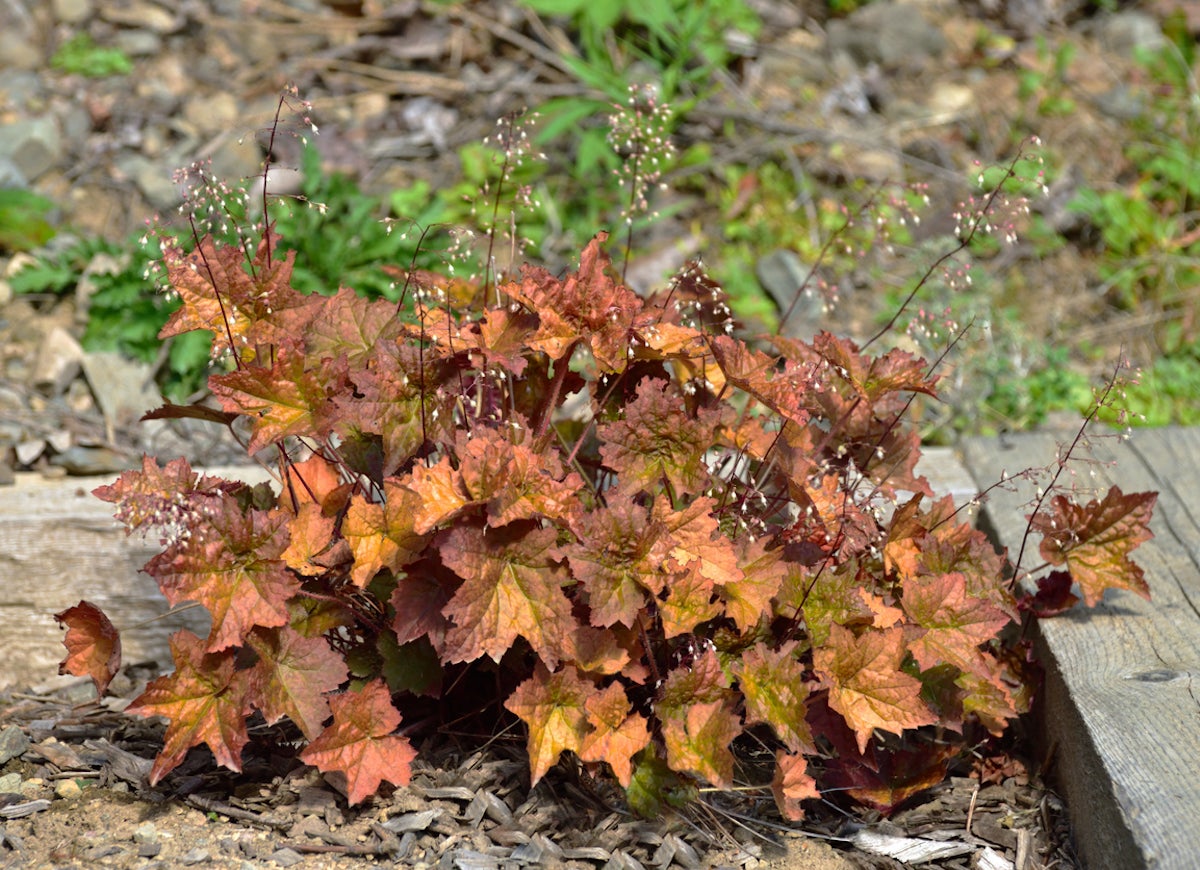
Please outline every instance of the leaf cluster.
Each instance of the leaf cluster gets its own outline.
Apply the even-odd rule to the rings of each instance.
[[[291,722],[307,742],[300,759],[344,778],[351,803],[409,778],[415,750],[397,729],[427,697],[443,712],[466,709],[516,717],[525,723],[532,781],[539,781],[565,755],[622,785],[633,810],[649,816],[694,797],[702,783],[726,789],[742,776],[737,748],[749,741],[771,753],[773,772],[754,781],[790,820],[803,815],[803,801],[833,787],[884,808],[942,777],[956,740],[975,724],[997,734],[1029,704],[1027,674],[998,636],[1023,615],[1068,607],[1071,583],[1049,584],[1035,600],[1014,594],[1006,559],[916,472],[918,437],[903,419],[914,395],[937,395],[930,364],[901,349],[870,355],[848,340],[823,332],[810,340],[736,338],[722,291],[694,264],[653,297],[636,296],[617,276],[598,233],[565,276],[530,265],[479,293],[448,292],[451,281],[432,272],[399,269],[398,300],[367,300],[344,288],[329,296],[305,296],[293,287],[296,252],[281,253],[269,228],[253,250],[203,237],[189,250],[163,240],[167,280],[181,301],[161,337],[205,331],[231,366],[209,380],[221,410],[168,405],[152,416],[195,416],[243,427],[248,453],[277,466],[276,489],[197,474],[181,458],[162,466],[153,459],[97,491],[130,530],[158,529],[163,549],[145,566],[171,604],[198,601],[213,617],[207,638],[182,631],[171,641],[176,670],[153,681],[128,710],[170,721],[150,779],[157,783],[202,743],[221,765],[239,770],[251,718]],[[1145,538],[1154,495],[1115,492],[1082,506],[1057,493],[1032,522],[1045,537],[1041,555],[1095,602],[1110,586],[1148,592],[1128,553]],[[65,612],[70,672],[91,674],[102,689],[119,659],[119,638],[98,611],[82,605]]]

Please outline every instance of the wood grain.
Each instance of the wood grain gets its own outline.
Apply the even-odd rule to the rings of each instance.
[[[169,609],[153,580],[139,570],[159,548],[157,538],[126,537],[123,527],[112,519],[113,507],[91,495],[93,488],[112,482],[115,476],[46,480],[35,474],[20,474],[15,485],[0,489],[0,687],[37,684],[57,674],[58,664],[65,656],[62,634],[52,615],[85,599],[103,609],[121,632],[125,663],[156,661],[165,667],[170,661],[167,638],[183,626],[204,635],[208,630],[208,617],[201,607],[159,619]],[[267,478],[261,469],[241,469],[228,473],[253,483]]]
[[[1115,483],[1126,493],[1150,490],[1161,492],[1151,527],[1156,537],[1132,554],[1145,570],[1153,601],[1119,590],[1110,590],[1099,606],[1042,622],[1036,642],[1047,673],[1040,719],[1058,781],[1067,801],[1082,859],[1092,868],[1194,868],[1200,866],[1200,677],[1200,492],[1200,429],[1137,430],[1129,442],[1105,438],[1094,450],[1099,464],[1077,467],[1075,481],[1089,499]],[[1054,463],[1062,439],[1050,433],[1032,433],[1003,439],[973,439],[964,444],[964,462],[982,488],[1025,467]],[[1014,560],[1020,548],[1034,487],[1022,484],[1016,492],[993,491],[987,502],[982,520]],[[1023,568],[1038,566],[1037,539],[1026,544]]]

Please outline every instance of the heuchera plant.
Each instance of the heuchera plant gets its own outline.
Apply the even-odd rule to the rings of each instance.
[[[884,808],[941,779],[970,722],[998,735],[1030,702],[1023,657],[998,639],[1024,612],[1047,613],[1068,606],[1072,580],[1091,605],[1110,587],[1148,591],[1128,552],[1145,538],[1155,496],[1117,491],[1081,506],[1056,493],[1033,520],[1046,562],[1063,567],[1035,596],[1020,595],[1007,560],[916,472],[919,440],[903,416],[915,394],[936,395],[932,366],[902,349],[870,356],[849,340],[824,332],[807,342],[770,335],[752,344],[735,336],[721,290],[695,265],[646,299],[617,278],[600,232],[581,253],[578,269],[560,277],[533,265],[466,295],[445,276],[405,273],[401,302],[367,301],[345,287],[329,297],[300,295],[289,283],[294,257],[276,254],[277,234],[266,226],[251,251],[204,236],[190,253],[165,244],[168,283],[183,301],[161,336],[207,329],[233,369],[210,379],[221,409],[167,406],[151,416],[202,416],[246,434],[249,454],[276,465],[275,488],[197,474],[183,459],[145,464],[96,491],[129,529],[158,528],[164,547],[146,566],[170,603],[200,602],[213,617],[207,638],[182,630],[172,640],[175,671],[150,683],[128,712],[170,722],[149,779],[156,784],[202,743],[224,767],[239,771],[250,718],[292,722],[307,743],[298,757],[323,771],[343,774],[351,804],[409,778],[415,750],[397,728],[422,697],[440,698],[440,711],[506,709],[525,723],[534,784],[568,752],[591,773],[615,778],[635,811],[649,816],[697,796],[699,785],[734,786],[738,740],[755,738],[775,754],[771,790],[782,815],[799,820],[804,800],[836,788]],[[92,675],[102,693],[120,662],[119,637],[103,614],[85,602],[64,612],[69,672]]]

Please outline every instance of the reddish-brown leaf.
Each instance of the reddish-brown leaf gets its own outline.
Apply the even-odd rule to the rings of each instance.
[[[336,376],[331,369],[319,371],[307,367],[303,355],[297,350],[280,349],[271,367],[253,366],[210,378],[210,388],[225,410],[243,415],[251,422],[252,432],[248,450],[254,453],[289,436],[321,437],[329,433],[331,425],[328,391]]]
[[[254,704],[262,713],[268,725],[286,716],[296,724],[308,739],[313,740],[321,731],[330,708],[323,694],[337,689],[349,676],[344,659],[333,651],[325,637],[304,637],[287,625],[277,629],[255,629],[247,638],[248,645],[258,654],[258,660],[248,673],[249,685]]]
[[[733,669],[745,700],[747,725],[759,723],[768,724],[793,753],[813,750],[813,740],[806,719],[806,704],[808,689],[804,676],[804,668],[797,656],[798,642],[790,641],[776,651],[761,642],[746,650]]]
[[[1019,610],[1032,612],[1037,618],[1048,618],[1058,615],[1074,606],[1080,599],[1071,592],[1072,582],[1070,573],[1066,571],[1054,571],[1037,579],[1037,590],[1036,594],[1022,596],[1018,602]]]
[[[911,579],[903,585],[903,608],[917,625],[924,629],[924,633],[910,642],[909,649],[923,670],[945,663],[952,664],[964,671],[981,672],[984,667],[980,646],[998,638],[1000,632],[1010,621],[1008,616],[987,601],[967,594],[965,576],[959,572],[940,575],[926,575]]]
[[[241,643],[254,626],[275,627],[289,623],[288,600],[300,590],[299,580],[288,569],[281,557],[288,544],[288,516],[285,512],[243,511],[232,496],[212,500],[206,517],[209,524],[176,547],[156,555],[144,569],[158,581],[164,595],[172,606],[186,600],[194,600],[204,605],[213,618],[207,647],[212,653]]]
[[[324,359],[337,360],[344,357],[352,370],[361,370],[381,344],[394,344],[402,332],[394,303],[383,300],[369,301],[348,288],[342,286],[334,296],[319,298],[321,304],[311,324],[304,334],[306,355],[314,367]]]
[[[662,569],[670,544],[663,523],[650,520],[648,511],[626,494],[615,493],[608,498],[608,509],[581,513],[574,524],[579,541],[564,548],[572,573],[585,592],[593,626],[609,626],[619,622],[629,627],[635,626],[638,612],[646,605],[647,593],[656,595],[661,592],[670,573]]]
[[[77,605],[55,614],[55,620],[68,628],[64,641],[68,654],[59,667],[59,673],[91,677],[96,687],[98,696],[102,696],[121,666],[121,643],[119,634],[106,615],[96,606],[83,599]]]
[[[385,503],[381,505],[367,500],[362,496],[353,497],[342,526],[342,533],[354,555],[355,564],[350,577],[359,587],[365,587],[382,568],[395,572],[416,558],[424,548],[426,538],[414,529],[415,514],[421,502],[416,494],[392,479],[384,480]]]
[[[781,370],[776,359],[760,351],[750,349],[740,340],[727,336],[717,336],[709,340],[710,348],[727,381],[755,398],[766,407],[801,427],[807,426],[811,414],[804,402],[804,395],[813,389],[815,382],[814,368],[809,364],[787,361]]]
[[[864,752],[875,728],[897,734],[905,730],[935,723],[936,719],[920,696],[921,682],[899,669],[905,655],[903,628],[898,627],[886,630],[868,629],[858,635],[836,624],[831,626],[827,643],[813,651],[813,664],[816,674],[829,689],[829,706],[842,715],[857,737],[859,752]]]
[[[1154,537],[1149,526],[1158,493],[1146,492],[1126,495],[1114,485],[1100,501],[1093,500],[1083,507],[1060,495],[1052,497],[1049,513],[1035,515],[1031,521],[1032,529],[1044,535],[1040,550],[1042,556],[1052,565],[1066,565],[1071,577],[1081,588],[1085,605],[1093,606],[1099,603],[1108,588],[1127,589],[1149,600],[1150,594],[1142,569],[1129,559],[1129,552]]]
[[[207,744],[218,764],[235,771],[241,771],[241,751],[247,742],[246,717],[249,713],[246,672],[235,670],[235,653],[231,651],[207,652],[205,642],[190,632],[182,630],[173,635],[170,642],[175,671],[152,681],[141,695],[130,704],[126,711],[145,717],[164,716],[170,720],[164,739],[164,744],[151,769],[149,780],[152,787],[183,760],[189,749],[202,743]]]
[[[369,365],[348,373],[355,389],[342,391],[332,399],[336,414],[332,425],[341,437],[356,438],[364,433],[381,438],[384,454],[382,475],[389,476],[409,461],[425,441],[452,437],[454,404],[457,393],[442,389],[456,369],[449,362],[423,353],[411,344],[382,343],[375,346]]]
[[[734,757],[728,746],[742,731],[740,720],[734,711],[723,701],[695,703],[681,710],[677,709],[661,716],[663,738],[667,752],[667,762],[673,770],[695,774],[718,788],[730,788],[733,783]]]
[[[290,283],[295,251],[279,258],[270,253],[279,236],[266,233],[252,263],[247,266],[241,246],[217,245],[210,235],[202,239],[193,252],[185,254],[174,244],[165,244],[164,253],[170,287],[179,295],[182,305],[171,316],[158,335],[164,338],[199,329],[213,332],[213,356],[233,351],[244,364],[255,360],[257,346],[291,343],[314,315],[321,298],[306,297],[291,288]]]
[[[620,372],[626,367],[629,333],[643,304],[641,299],[626,287],[617,283],[609,274],[610,258],[599,247],[608,237],[602,232],[589,242],[581,256],[579,270],[561,282],[545,269],[527,266],[522,268],[522,280],[504,285],[498,290],[526,306],[538,316],[540,326],[527,343],[530,348],[547,354],[554,360],[560,359],[580,340],[588,342],[598,366],[604,372]]]
[[[390,599],[395,613],[395,619],[392,626],[399,644],[405,644],[426,636],[437,651],[443,652],[445,648],[445,633],[450,624],[442,612],[451,595],[445,585],[430,571],[418,570],[399,577]]]
[[[465,580],[443,611],[454,623],[446,635],[448,661],[471,661],[485,654],[498,662],[519,635],[525,638],[548,666],[556,666],[561,659],[571,657],[576,621],[562,586],[570,577],[558,562],[555,528],[541,529],[525,520],[492,530],[465,523],[438,534],[437,548],[445,565]]]
[[[794,822],[802,821],[804,817],[803,800],[819,798],[820,794],[815,782],[807,770],[807,760],[803,754],[779,750],[776,754],[776,767],[772,782],[772,791],[777,807],[784,818]]]
[[[375,794],[383,780],[399,786],[408,784],[411,774],[411,763],[417,755],[407,739],[393,734],[401,721],[400,715],[393,705],[385,681],[375,678],[360,689],[328,698],[334,721],[299,755],[301,759],[327,773],[340,773],[346,777],[348,801],[352,806]]]
[[[562,751],[567,750],[577,753],[581,751],[584,737],[588,730],[588,715],[585,707],[587,699],[595,693],[595,686],[581,678],[575,668],[568,665],[553,674],[539,663],[531,677],[520,684],[504,704],[506,708],[525,722],[528,729],[528,752],[531,770],[531,785],[536,784],[557,761]]]
[[[619,489],[623,492],[656,491],[665,479],[676,497],[688,493],[698,493],[709,485],[710,477],[703,460],[705,452],[715,443],[719,417],[716,411],[701,410],[694,416],[686,415],[682,397],[673,383],[653,378],[641,381],[635,399],[624,406],[624,415],[619,419],[599,425],[600,453],[606,466],[616,471]]]
[[[216,478],[198,475],[183,458],[177,458],[162,466],[151,456],[143,456],[143,469],[123,472],[113,484],[97,487],[92,493],[99,499],[117,505],[116,518],[126,526],[127,532],[156,526],[164,530],[164,537],[176,542],[178,533],[200,518],[196,505],[221,492],[232,490],[234,485]]]
[[[579,751],[580,758],[586,762],[608,762],[619,783],[626,788],[630,785],[633,768],[632,762],[633,756],[650,744],[651,737],[646,719],[638,713],[631,713],[631,705],[620,683],[611,683],[602,692],[589,694],[585,701],[585,710],[591,730],[584,736]]]

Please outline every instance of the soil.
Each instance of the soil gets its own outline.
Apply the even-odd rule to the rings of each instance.
[[[502,737],[481,751],[466,737],[429,739],[413,783],[351,810],[333,784],[294,764],[286,752],[252,757],[241,775],[216,770],[201,751],[155,789],[144,783],[161,727],[119,716],[120,699],[103,707],[88,702],[88,687],[31,675],[32,685],[0,697],[0,865],[19,867],[356,867],[378,862],[407,867],[666,867],[895,868],[905,865],[867,835],[885,834],[960,847],[929,867],[1076,867],[1061,801],[1022,766],[968,771],[913,799],[890,819],[827,803],[816,804],[801,830],[785,830],[755,803],[706,801],[697,813],[652,825],[631,819],[574,772],[562,769],[531,791],[517,741]],[[20,140],[34,150],[8,155],[32,188],[60,203],[62,224],[119,240],[178,201],[171,170],[202,156],[231,178],[253,175],[264,154],[261,135],[287,82],[296,82],[323,127],[318,142],[327,169],[350,173],[367,189],[383,190],[425,179],[441,185],[457,177],[456,148],[487,136],[494,118],[552,95],[585,95],[554,53],[569,41],[560,27],[498,0],[457,7],[386,0],[189,0],[183,3],[8,0],[0,14],[0,138],[10,140],[37,116],[56,118],[58,134]],[[931,0],[898,5],[928,22],[941,48],[912,40],[901,57],[872,55],[884,45],[888,26],[863,17],[851,31],[872,35],[858,43],[829,20],[823,3],[762,3],[764,30],[717,92],[692,111],[680,139],[711,142],[714,178],[725,165],[783,163],[821,188],[898,174],[929,185],[934,212],[950,210],[966,193],[964,170],[1011,157],[1015,142],[1035,132],[1047,143],[1061,178],[1039,209],[1048,223],[1080,241],[1046,254],[1024,241],[982,266],[1004,276],[1000,293],[1023,311],[1030,344],[1083,339],[1103,349],[1154,350],[1155,311],[1118,312],[1102,294],[1087,229],[1062,207],[1076,189],[1114,186],[1131,129],[1109,99],[1139,79],[1129,40],[1161,38],[1159,11],[1135,5],[1123,8],[1125,28],[1064,2],[954,4]],[[0,291],[0,416],[14,429],[0,432],[0,447],[67,432],[67,443],[139,448],[137,433],[105,426],[86,385],[46,396],[28,383],[35,353],[52,325],[79,333],[71,301],[9,299]],[[123,48],[137,63],[132,76],[93,80],[49,68],[53,48],[78,33]],[[1054,84],[1054,48],[1066,42],[1079,49],[1060,87],[1076,104],[1070,113],[1046,116],[1021,86],[1031,75]],[[660,233],[704,241],[720,225],[714,201],[694,197]],[[863,329],[885,300],[862,281],[839,316],[850,331]],[[949,224],[927,219],[917,242],[945,239]],[[148,675],[133,670],[114,697],[128,701]],[[27,463],[10,454],[15,467],[45,467],[50,450]],[[277,159],[295,158],[289,142],[279,142]]]

